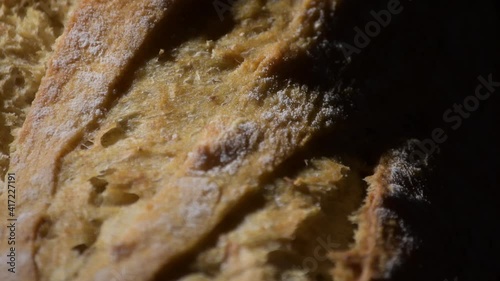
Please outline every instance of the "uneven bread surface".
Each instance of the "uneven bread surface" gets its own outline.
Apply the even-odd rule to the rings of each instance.
[[[221,21],[209,1],[198,3],[177,0],[111,1],[84,0],[79,3],[59,40],[22,129],[15,136],[16,146],[9,169],[18,173],[18,267],[24,269],[15,276],[21,280],[57,281],[62,280],[252,280],[315,280],[339,275],[346,280],[358,280],[360,267],[374,266],[359,259],[350,264],[342,263],[352,253],[347,251],[353,242],[362,245],[367,238],[362,229],[353,240],[354,222],[349,219],[362,203],[365,190],[361,171],[334,157],[301,158],[300,154],[315,137],[334,130],[347,116],[352,92],[335,81],[328,87],[316,87],[293,77],[288,68],[299,63],[322,44],[329,21],[335,16],[336,2],[324,0],[236,1],[227,18]],[[304,262],[315,255],[319,239],[335,242],[313,266]],[[368,199],[358,218],[382,229],[386,222],[372,221],[374,212]],[[379,276],[378,267],[386,267],[383,260],[373,272],[363,273],[364,280]],[[1,280],[16,280],[7,271],[2,267]],[[296,156],[303,164],[288,170]],[[0,254],[5,257],[9,247],[1,244]],[[373,189],[385,190],[388,182],[383,182]],[[385,251],[389,261],[395,251]]]
[[[56,38],[62,33],[64,25],[74,4],[74,0],[44,1],[19,1],[0,1],[0,142],[0,180],[2,184],[9,165],[11,152],[15,149],[14,141],[25,117],[46,70],[46,63],[52,52]]]

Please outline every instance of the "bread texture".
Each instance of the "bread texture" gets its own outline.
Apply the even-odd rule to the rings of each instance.
[[[6,271],[7,229],[0,230],[0,280],[71,281],[181,280],[186,281],[227,280],[325,280],[348,281],[388,280],[409,261],[420,242],[405,211],[429,203],[425,181],[431,162],[414,163],[409,155],[416,148],[413,140],[403,140],[399,146],[384,147],[376,161],[369,163],[350,150],[349,141],[333,143],[334,148],[316,147],[316,140],[323,138],[342,139],[358,106],[367,100],[353,88],[347,74],[352,62],[340,48],[336,38],[342,35],[337,26],[347,25],[340,2],[331,0],[234,1],[223,5],[225,15],[209,1],[153,0],[99,0],[59,1],[4,1],[0,7],[0,102],[0,176],[13,171],[17,176],[17,273]],[[7,193],[2,189],[0,201],[7,202]],[[0,222],[7,221],[8,214],[1,211]]]
[[[0,66],[0,98],[1,102],[0,119],[0,173],[2,183],[7,170],[11,151],[15,150],[13,143],[26,115],[27,111],[33,100],[41,80],[45,73],[47,60],[52,52],[52,48],[57,37],[61,34],[73,3],[69,0],[60,0],[58,1],[2,1],[0,7]]]

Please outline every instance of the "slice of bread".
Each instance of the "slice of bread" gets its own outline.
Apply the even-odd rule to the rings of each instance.
[[[353,151],[348,140],[331,149],[315,141],[325,136],[339,140],[352,124],[351,118],[367,100],[353,88],[345,71],[352,64],[337,41],[346,23],[341,4],[334,0],[218,1],[142,0],[45,1],[5,1],[0,8],[0,98],[3,104],[0,113],[0,173],[16,173],[16,274],[7,271],[8,229],[0,230],[0,280],[47,281],[80,280],[249,280],[322,280],[361,281],[389,279],[406,264],[418,244],[405,211],[427,202],[424,180],[429,166],[412,163],[409,155],[414,145],[410,140],[401,148],[378,151],[381,160],[370,163]],[[8,194],[3,188],[0,200],[7,203]],[[10,214],[1,212],[0,221],[5,222]],[[412,199],[399,206],[393,206],[402,199]]]

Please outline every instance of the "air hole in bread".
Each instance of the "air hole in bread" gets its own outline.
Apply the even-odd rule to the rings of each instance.
[[[97,220],[92,220],[90,221],[82,220],[76,223],[74,227],[76,235],[72,236],[74,245],[71,250],[80,255],[88,251],[91,247],[97,240],[100,233],[100,229],[103,221]]]
[[[93,219],[89,221],[91,222],[90,223],[97,229],[99,229],[101,226],[103,222],[102,220],[98,219]]]
[[[16,76],[15,82],[14,82],[17,87],[23,87],[25,82],[25,80],[22,76],[18,76],[17,78]]]
[[[94,177],[90,179],[90,181],[93,187],[93,190],[97,193],[101,193],[105,190],[108,183],[106,180],[98,178],[99,177]]]
[[[80,244],[78,245],[73,247],[73,248],[71,249],[79,254],[83,254],[88,248],[89,247],[85,244]]]
[[[113,168],[109,168],[104,170],[99,171],[99,176],[103,176],[112,174],[113,173],[117,170]]]
[[[123,206],[132,204],[139,200],[140,196],[134,193],[123,191],[131,188],[130,184],[111,184],[104,179],[98,177],[94,177],[89,180],[92,186],[92,188],[89,199],[89,204],[96,206]]]
[[[136,194],[132,193],[124,192],[117,189],[111,189],[113,190],[108,190],[103,196],[103,200],[102,205],[121,206],[130,205],[136,202],[140,199],[140,196]]]
[[[269,252],[267,258],[267,262],[275,267],[280,269],[280,270],[284,271],[288,269],[296,268],[300,266],[302,261],[301,257],[292,251],[288,249],[280,249]]]
[[[108,147],[115,144],[116,143],[120,140],[125,138],[126,136],[125,130],[122,129],[124,128],[119,127],[115,127],[106,132],[101,138],[100,141],[102,146],[104,147]]]
[[[47,218],[43,218],[41,222],[39,224],[36,232],[38,238],[46,239],[53,238],[52,234],[51,236],[50,234],[50,230],[52,226],[52,222],[51,220]]]
[[[134,127],[133,124],[133,120],[139,115],[134,113],[126,116],[120,119],[116,125],[116,126],[110,129],[105,133],[101,136],[100,140],[102,147],[108,147],[115,144],[119,141],[126,138],[128,133],[132,131]]]
[[[102,198],[102,194],[106,189],[108,183],[106,180],[96,177],[94,177],[89,180],[91,184],[92,187],[89,198],[89,203],[95,206],[99,206],[101,205],[103,200]]]

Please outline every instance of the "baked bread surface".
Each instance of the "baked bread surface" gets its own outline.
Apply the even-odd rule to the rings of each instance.
[[[316,155],[301,158],[300,153],[314,137],[333,130],[349,115],[345,106],[352,98],[348,87],[314,88],[290,74],[289,67],[299,64],[314,47],[321,46],[325,30],[337,7],[336,1],[238,1],[232,7],[227,19],[222,21],[214,15],[202,16],[211,3],[194,4],[188,1],[104,1],[82,0],[76,6],[57,42],[45,72],[43,66],[56,35],[52,33],[43,45],[43,54],[33,59],[39,75],[29,81],[29,90],[14,85],[6,91],[33,91],[37,86],[37,77],[44,76],[20,133],[4,134],[3,165],[18,175],[18,273],[11,275],[2,267],[1,280],[314,280],[320,276],[334,276],[340,280],[368,280],[389,275],[403,245],[380,234],[394,222],[376,212],[382,207],[390,182],[377,173],[370,183],[369,195],[357,217],[360,228],[354,241],[354,220],[349,219],[362,204],[366,187],[362,180],[362,169],[336,157]],[[318,252],[319,239],[335,242],[312,264],[305,262]],[[0,251],[4,258],[9,248],[2,243]],[[27,111],[29,101],[15,109]],[[302,164],[291,162],[297,156]],[[188,12],[200,16],[195,20]],[[2,241],[7,233],[1,230]],[[26,18],[37,18],[28,13]]]

